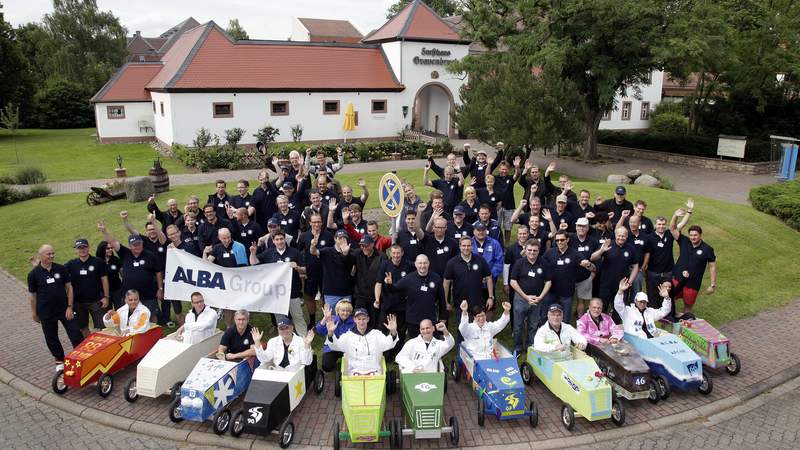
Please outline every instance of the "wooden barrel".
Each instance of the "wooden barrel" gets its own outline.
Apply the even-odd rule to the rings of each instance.
[[[169,178],[167,170],[160,166],[151,168],[148,173],[151,180],[156,193],[160,193],[169,191]]]

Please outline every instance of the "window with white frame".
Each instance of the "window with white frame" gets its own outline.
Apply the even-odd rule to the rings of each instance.
[[[632,104],[631,102],[623,102],[622,106],[621,115],[621,120],[630,120],[631,116],[631,112]]]

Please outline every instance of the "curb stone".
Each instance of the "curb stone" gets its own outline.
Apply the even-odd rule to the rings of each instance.
[[[172,440],[174,441],[185,442],[190,434],[190,430],[186,430],[171,428],[156,424],[149,423],[141,421],[134,421],[130,426],[129,431],[154,437]],[[111,414],[100,411],[101,414],[111,415]],[[111,425],[112,427],[119,428],[115,425]]]
[[[87,407],[81,414],[80,417],[106,426],[117,428],[124,430],[130,430],[135,420],[101,411],[96,409]]]

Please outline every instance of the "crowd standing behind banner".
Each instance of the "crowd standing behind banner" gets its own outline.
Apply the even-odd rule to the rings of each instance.
[[[56,329],[61,321],[74,347],[89,330],[89,317],[98,329],[106,310],[118,308],[116,316],[128,315],[123,294],[135,292],[150,320],[173,328],[171,310],[179,326],[184,324],[182,299],[164,298],[164,272],[167,249],[178,249],[227,268],[278,262],[289,262],[292,274],[289,316],[272,315],[273,326],[288,319],[303,337],[308,329],[327,336],[322,368],[332,370],[349,332],[364,336],[363,324],[398,337],[400,344],[389,351],[399,352],[404,340],[416,338],[422,326],[428,335],[432,324],[451,321],[452,311],[463,304],[464,318],[479,313],[492,317],[496,309],[496,292],[500,287],[508,296],[514,346],[520,352],[532,344],[538,328],[548,326],[548,314],[563,311],[564,323],[576,323],[593,299],[620,324],[620,300],[626,305],[645,298],[653,308],[661,308],[663,299],[683,298],[683,312],[690,312],[700,292],[703,275],[708,267],[711,282],[705,293],[714,294],[717,280],[714,249],[702,240],[702,228],[695,224],[682,234],[695,210],[691,198],[670,216],[646,217],[646,201],[629,202],[624,185],[615,188],[613,198],[606,200],[587,191],[573,192],[569,177],[561,175],[556,186],[550,181],[556,163],[547,166],[543,175],[527,154],[507,162],[503,143],[498,143],[494,160],[465,144],[461,165],[456,154],[448,154],[445,168],[435,164],[430,152],[423,174],[424,184],[434,188],[427,202],[418,197],[413,185],[404,182],[405,206],[397,220],[391,220],[389,235],[378,234],[379,223],[362,219],[369,193],[363,179],[358,180],[361,196],[354,196],[352,187],[334,180],[334,174],[345,165],[340,149],[336,164],[319,152],[314,159],[292,151],[288,166],[280,166],[274,156],[258,177],[260,185],[250,194],[248,180],[238,180],[235,195],[228,194],[225,180],[219,180],[203,205],[197,196],[190,197],[182,211],[175,199],[169,199],[163,211],[152,196],[146,205],[149,215],[142,234],[128,220],[127,210],[119,214],[130,235],[123,242],[110,234],[103,219],[97,222],[102,238],[95,257],[88,254],[89,239],[75,240],[76,258],[62,266],[54,262],[55,252],[50,245],[41,246],[28,279],[32,319],[41,324],[47,345],[59,368],[65,356]],[[250,336],[237,331],[233,311],[222,311],[230,336]],[[523,197],[517,204],[513,192],[516,183],[523,187]],[[623,297],[618,292],[621,280],[632,286]],[[317,322],[318,305],[324,306],[324,318]],[[680,251],[676,262],[672,254],[676,242]],[[518,225],[514,240],[511,235],[513,225]],[[674,301],[668,314],[675,316]],[[440,177],[431,181],[429,171]],[[597,320],[597,310],[588,320]]]

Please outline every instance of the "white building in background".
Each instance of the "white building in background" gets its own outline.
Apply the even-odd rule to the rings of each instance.
[[[254,144],[256,131],[268,125],[279,129],[278,142],[291,141],[291,127],[302,126],[304,142],[395,139],[402,130],[408,128],[453,138],[459,133],[451,117],[459,100],[459,89],[467,83],[466,77],[448,72],[444,65],[470,54],[470,41],[462,38],[456,29],[419,0],[414,0],[382,26],[359,40],[360,32],[344,21],[296,18],[289,41],[233,40],[212,21],[184,31],[159,61],[147,63],[131,62],[122,67],[93,98],[99,140],[103,143],[157,141],[162,145],[191,144],[200,128],[206,128],[223,139],[227,129],[238,127],[246,130],[242,144]],[[619,110],[610,112],[610,119],[601,123],[603,129],[647,129],[648,121],[643,108],[652,108],[660,101],[662,76],[653,76],[654,83],[642,88],[642,101],[625,97],[618,100]],[[345,111],[350,103],[356,111],[356,130],[345,133],[342,129]]]
[[[600,123],[599,128],[603,130],[647,130],[650,125],[650,115],[655,106],[662,101],[662,92],[664,75],[662,71],[652,71],[650,78],[650,84],[639,86],[638,92],[633,93],[634,89],[630,89],[623,95],[618,95],[615,101],[615,108],[611,111],[607,111]]]

